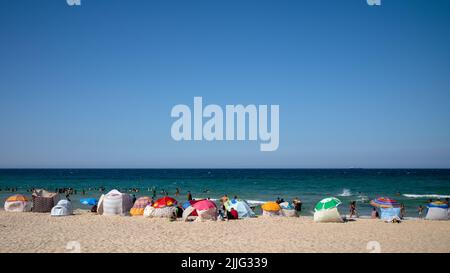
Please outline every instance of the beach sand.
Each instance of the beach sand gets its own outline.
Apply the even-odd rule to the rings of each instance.
[[[152,219],[141,217],[104,216],[96,215],[86,211],[77,210],[75,216],[59,217],[52,217],[48,214],[30,213],[12,213],[1,210],[0,215],[0,252],[71,252],[71,248],[67,249],[67,244],[72,241],[79,242],[80,252],[371,252],[367,247],[369,241],[377,241],[380,245],[380,252],[450,252],[450,221],[407,220],[399,224],[388,224],[380,220],[362,219],[345,223],[314,223],[311,217],[289,218],[282,217],[266,218],[260,217],[246,220],[207,222],[185,222],[179,221],[171,222],[167,219]]]

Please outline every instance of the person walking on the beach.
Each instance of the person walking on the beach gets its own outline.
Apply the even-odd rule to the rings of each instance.
[[[232,209],[230,210],[228,215],[227,216],[228,220],[233,220],[238,219],[238,213],[234,208],[230,208]]]
[[[191,192],[189,191],[188,190],[187,199],[189,201],[191,201],[193,199],[192,196]]]
[[[132,199],[133,205],[135,203],[137,198],[136,198],[135,194],[132,195]]]
[[[358,213],[356,207],[356,201],[352,201],[350,204],[350,211],[349,218],[352,218],[353,214],[357,219],[358,217]]]

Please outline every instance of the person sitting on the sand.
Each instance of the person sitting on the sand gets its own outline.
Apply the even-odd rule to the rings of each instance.
[[[292,202],[294,206],[295,211],[297,211],[297,213],[300,213],[302,208],[302,202],[297,196]]]
[[[93,213],[97,213],[97,205],[95,205],[91,208],[91,212]]]
[[[230,212],[229,210],[229,215],[227,215],[228,219],[231,220],[238,219],[238,212],[233,208],[231,208]]]
[[[379,216],[377,209],[376,211],[376,208],[373,208],[372,210],[371,217],[372,219],[376,219],[380,217]]]

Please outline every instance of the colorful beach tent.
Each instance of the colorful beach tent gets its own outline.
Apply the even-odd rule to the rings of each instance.
[[[398,207],[381,207],[380,210],[380,219],[385,221],[390,222],[395,219],[400,220],[400,208]]]
[[[342,202],[338,199],[334,197],[329,197],[323,199],[316,204],[315,208],[314,217],[314,221],[317,222],[343,222],[343,220],[337,208],[341,203]]]
[[[446,203],[440,201],[437,201],[430,203],[427,205],[428,209],[425,219],[428,220],[449,220],[449,205]]]
[[[177,202],[174,198],[167,196],[165,196],[155,201],[153,205],[154,208],[162,208],[168,206],[173,206],[177,204]]]
[[[4,204],[4,207],[5,211],[12,212],[27,212],[31,211],[31,202],[24,195],[19,194],[15,195],[14,195],[7,198]]]
[[[201,200],[190,200],[185,202],[184,202],[182,206],[183,210],[186,210],[187,209],[192,205]],[[196,210],[195,210],[188,216],[198,216]]]
[[[265,203],[261,206],[263,212],[263,216],[277,216],[281,215],[281,208],[278,203],[270,201]]]
[[[71,202],[67,200],[60,200],[57,204],[57,205],[52,208],[51,212],[51,216],[66,216],[71,215],[73,214],[73,210]]]
[[[141,216],[145,213],[144,212],[146,206],[151,204],[152,199],[149,197],[144,196],[146,197],[141,197],[136,200],[133,206],[130,210],[130,214],[133,216]]]
[[[82,198],[81,200],[80,198],[80,203],[84,205],[94,206],[97,205],[98,201],[97,199],[93,198]]]
[[[35,212],[46,213],[51,212],[52,208],[56,205],[59,200],[59,194],[46,191],[47,190],[39,189],[35,189],[32,194],[32,198],[33,204],[32,211]]]
[[[399,207],[400,205],[397,201],[386,197],[380,197],[376,199],[375,199],[370,202],[371,205],[375,207],[384,208]]]
[[[133,205],[132,198],[129,194],[120,192],[114,189],[106,194],[101,196],[99,200],[97,209],[97,213],[101,215],[128,215],[130,210]]]
[[[225,202],[224,205],[226,210],[229,211],[233,208],[238,212],[238,217],[241,218],[255,217],[256,216],[255,214],[248,204],[247,201],[239,199],[233,199]]]
[[[182,219],[186,221],[191,217],[196,215],[194,215],[194,211],[197,216],[195,221],[212,220],[217,220],[217,209],[216,204],[212,201],[208,200],[204,199],[206,200],[199,200],[188,207],[183,211]]]

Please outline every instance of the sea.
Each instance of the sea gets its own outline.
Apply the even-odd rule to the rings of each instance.
[[[347,214],[350,201],[356,201],[358,210],[361,216],[369,216],[371,212],[370,200],[381,196],[392,198],[405,205],[407,217],[418,217],[417,209],[419,205],[425,205],[431,200],[444,200],[450,197],[450,169],[0,169],[0,199],[3,203],[8,196],[18,193],[31,197],[31,188],[42,188],[51,191],[62,188],[73,188],[77,193],[69,196],[75,208],[90,209],[78,201],[88,197],[99,198],[102,193],[99,189],[104,188],[105,192],[115,189],[139,196],[152,196],[154,191],[159,198],[166,192],[181,203],[187,200],[187,192],[190,191],[195,199],[208,198],[216,201],[225,194],[232,198],[244,199],[258,210],[258,206],[267,201],[275,201],[278,197],[290,202],[294,198],[300,198],[303,204],[302,215],[312,215],[315,204],[323,198],[333,196],[338,198],[343,202],[339,209],[342,214]],[[180,195],[175,195],[177,187]]]

